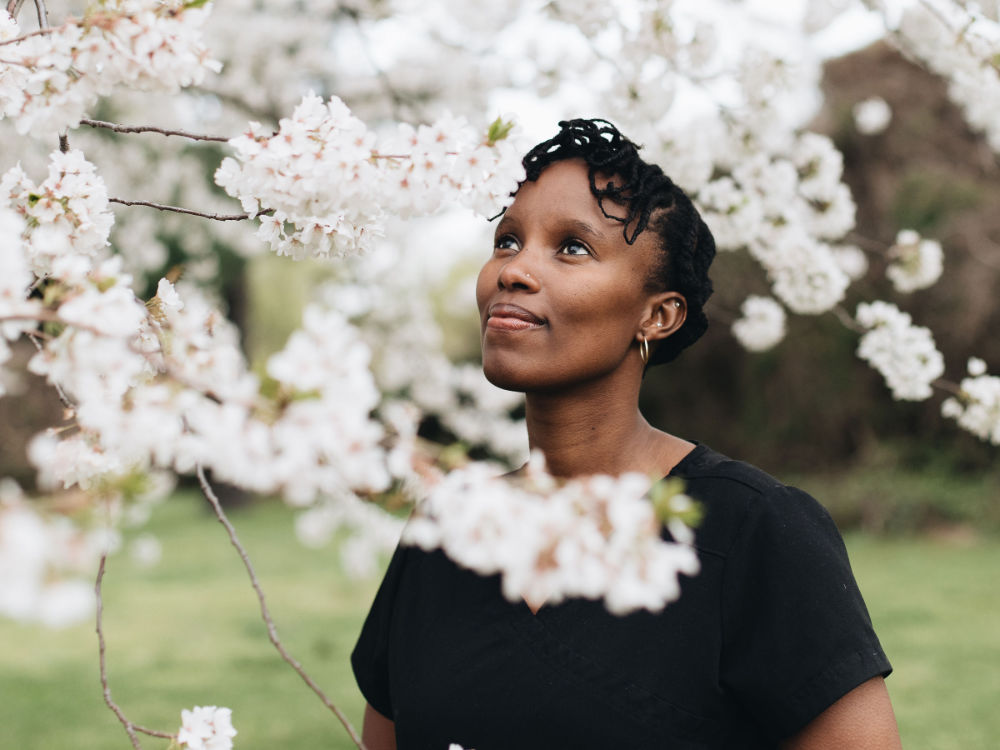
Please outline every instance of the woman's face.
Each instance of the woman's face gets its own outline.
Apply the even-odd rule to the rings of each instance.
[[[480,312],[484,371],[491,383],[510,390],[544,391],[597,380],[618,370],[629,357],[639,358],[631,348],[644,320],[648,319],[650,295],[645,287],[659,247],[656,234],[645,230],[631,246],[624,241],[622,223],[606,218],[589,189],[587,168],[583,160],[560,160],[545,169],[537,181],[524,183],[496,227],[494,250],[478,276],[477,299]]]

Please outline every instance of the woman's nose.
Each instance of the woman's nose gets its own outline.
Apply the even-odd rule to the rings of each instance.
[[[523,250],[511,258],[502,266],[498,275],[497,284],[498,288],[510,290],[515,289],[532,292],[537,291],[539,287],[538,277],[532,272],[530,263],[527,258],[526,254]]]

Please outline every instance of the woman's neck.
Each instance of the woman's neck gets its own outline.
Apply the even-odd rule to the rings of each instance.
[[[573,394],[529,393],[526,400],[526,419],[531,450],[542,450],[549,472],[556,476],[569,477],[596,474],[618,475],[630,471],[652,474],[664,474],[693,448],[692,444],[656,429],[649,425],[638,410],[638,388],[632,393],[595,384],[593,388],[577,389]]]

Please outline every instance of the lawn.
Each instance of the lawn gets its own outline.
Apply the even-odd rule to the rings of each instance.
[[[157,511],[149,527],[163,543],[163,561],[144,570],[123,553],[110,559],[105,584],[108,665],[114,696],[132,720],[150,727],[176,731],[181,708],[213,704],[232,707],[239,750],[282,748],[349,748],[353,746],[335,720],[271,648],[239,560],[198,496],[180,494]],[[1000,691],[1000,540],[995,537],[950,539],[910,538],[886,540],[850,534],[847,543],[877,629],[897,672],[888,680],[907,750],[991,748],[1000,734],[1000,713],[995,708]],[[233,513],[234,521],[256,565],[283,640],[336,702],[358,723],[363,703],[353,684],[347,659],[377,581],[352,582],[339,575],[335,549],[310,550],[293,541],[291,515],[280,506],[260,504]],[[98,676],[96,640],[91,623],[51,632],[0,620],[0,748],[52,750],[129,749],[127,737],[102,702]],[[145,748],[166,749],[166,740],[145,738]]]

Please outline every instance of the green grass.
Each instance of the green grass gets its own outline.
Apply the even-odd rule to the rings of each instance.
[[[156,511],[149,527],[164,544],[164,558],[157,567],[143,571],[124,553],[109,560],[105,589],[108,664],[114,696],[132,720],[151,727],[175,732],[182,708],[213,703],[232,707],[238,750],[282,748],[352,748],[337,722],[270,647],[241,564],[218,525],[195,496],[181,494]],[[996,700],[1000,692],[1000,586],[1000,540],[995,537],[948,542],[914,538],[883,540],[852,534],[847,540],[856,572],[884,646],[897,671],[888,680],[907,750],[964,750],[992,747],[1000,731]],[[357,723],[363,706],[346,661],[377,582],[350,582],[338,573],[336,550],[306,550],[293,539],[291,515],[280,506],[261,504],[231,514],[253,558],[283,639],[335,702]],[[128,739],[102,701],[98,677],[96,640],[91,623],[53,632],[0,621],[0,746],[25,750],[130,749]],[[168,741],[146,738],[143,747],[164,750]]]
[[[1000,694],[1000,539],[959,538],[950,540],[916,539],[883,540],[869,537],[851,536],[847,538],[853,565],[879,636],[895,670],[887,681],[905,746],[909,750],[967,750],[996,747],[1000,729],[997,699]]]

